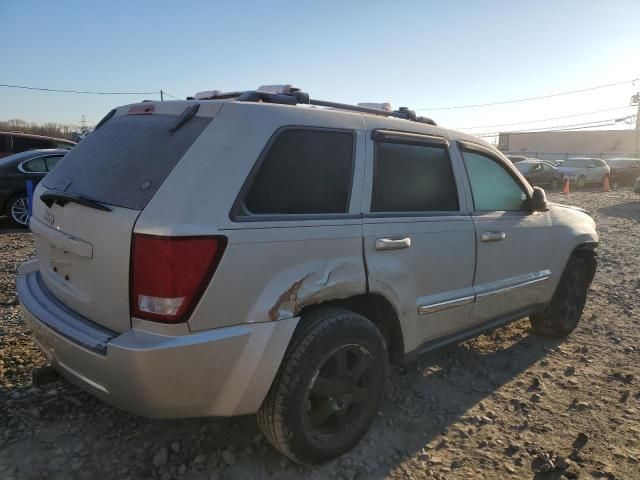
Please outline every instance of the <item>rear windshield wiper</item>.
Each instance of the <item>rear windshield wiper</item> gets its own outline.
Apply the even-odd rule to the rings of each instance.
[[[183,112],[178,118],[175,124],[171,127],[169,131],[173,134],[175,132],[183,126],[196,115],[200,107],[199,103],[186,108]]]
[[[111,212],[110,208],[96,201],[77,194],[67,192],[55,191],[49,191],[42,194],[39,198],[50,208],[54,202],[62,206],[69,202],[74,203],[91,208],[103,211]]]

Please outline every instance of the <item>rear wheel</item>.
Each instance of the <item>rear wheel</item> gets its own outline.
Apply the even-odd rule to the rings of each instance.
[[[552,190],[554,190],[558,189],[559,183],[557,178],[553,178],[550,185]]]
[[[550,303],[543,312],[529,316],[534,332],[548,337],[561,338],[570,334],[576,327],[581,317],[585,304],[590,281],[586,261],[579,257],[572,257],[567,265],[554,295]]]
[[[313,311],[303,317],[301,327],[296,331],[274,382],[257,415],[259,426],[270,443],[286,456],[299,463],[314,464],[332,459],[350,450],[367,431],[375,417],[383,395],[387,369],[387,354],[383,337],[375,325],[364,317],[351,311],[337,308],[327,308]]]
[[[7,204],[6,213],[13,225],[22,228],[26,228],[29,222],[28,207],[28,203],[27,196],[22,193],[11,198]]]
[[[580,176],[577,180],[577,188],[580,189],[584,188],[586,183],[586,180],[584,176]]]

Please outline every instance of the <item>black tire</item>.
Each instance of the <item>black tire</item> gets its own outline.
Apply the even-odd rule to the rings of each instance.
[[[577,326],[582,314],[586,302],[587,294],[590,283],[590,278],[587,264],[585,260],[577,256],[572,256],[564,271],[550,304],[540,313],[529,316],[534,332],[552,338],[563,338],[570,334]]]
[[[583,189],[586,185],[586,180],[584,176],[579,176],[576,182],[576,188],[579,189]]]
[[[557,178],[553,178],[551,182],[550,187],[553,191],[554,190],[558,189],[559,185],[558,180]]]
[[[17,194],[11,197],[7,203],[5,212],[12,225],[19,228],[27,228],[29,219],[26,211],[27,205],[27,198],[26,194]]]
[[[348,310],[331,307],[316,310],[304,315],[291,341],[277,375],[257,415],[259,427],[269,442],[284,455],[296,462],[306,464],[316,464],[336,458],[356,445],[372,424],[383,396],[387,373],[388,361],[384,339],[375,325],[364,317]]]

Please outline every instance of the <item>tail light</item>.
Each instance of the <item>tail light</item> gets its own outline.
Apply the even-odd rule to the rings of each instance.
[[[138,318],[166,323],[181,323],[187,320],[213,275],[226,246],[226,238],[217,236],[195,237],[170,237],[138,234],[134,234],[131,255],[131,276],[130,289],[131,315]]]

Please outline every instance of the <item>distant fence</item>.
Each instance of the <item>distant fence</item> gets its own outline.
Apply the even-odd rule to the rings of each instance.
[[[521,151],[517,152],[511,151],[509,152],[502,152],[506,155],[523,156],[531,158],[536,158],[542,160],[567,160],[568,158],[583,157],[606,159],[613,158],[640,158],[640,156],[637,152],[631,153],[619,153],[621,152],[611,153],[607,152],[601,153],[570,153],[566,152],[560,153],[546,153],[526,151],[524,152]]]

